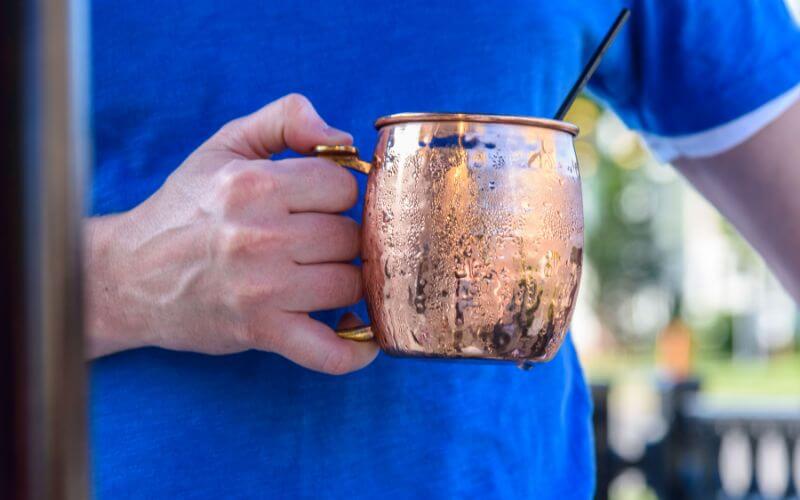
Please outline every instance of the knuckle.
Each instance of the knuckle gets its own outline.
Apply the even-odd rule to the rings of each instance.
[[[242,194],[242,189],[252,177],[252,172],[247,168],[245,160],[234,160],[224,165],[219,171],[217,176],[216,191],[215,193],[221,201],[226,202],[241,198]]]
[[[254,174],[249,185],[253,194],[261,198],[272,196],[278,193],[281,188],[278,175],[267,169],[260,169],[252,171]]]
[[[282,98],[286,113],[288,115],[296,114],[300,112],[305,108],[311,106],[311,103],[309,99],[300,93],[290,93]]]
[[[235,226],[225,226],[222,231],[222,233],[218,240],[219,248],[219,253],[224,257],[233,257],[242,255],[249,241],[249,236],[246,234],[248,230]]]
[[[228,225],[222,229],[222,234],[219,239],[219,251],[221,255],[227,258],[239,258],[249,255],[261,253],[277,247],[281,245],[282,238],[278,232],[271,229],[246,227]]]
[[[257,199],[262,199],[275,194],[279,189],[277,176],[268,170],[255,165],[251,162],[243,160],[233,160],[220,169],[215,192],[216,198],[223,208],[224,213],[228,213]]]
[[[271,171],[256,161],[238,160],[233,160],[225,165],[220,171],[219,187],[224,191],[237,193],[240,192],[248,193],[253,192],[253,188],[258,188],[257,192],[261,194],[265,191],[275,191],[278,186],[278,180],[276,175]]]
[[[218,179],[220,183],[226,180],[231,176],[235,175],[239,172],[245,169],[248,162],[246,160],[238,159],[233,159],[224,164],[218,171]]]
[[[268,285],[240,285],[233,290],[230,295],[230,300],[235,309],[242,311],[246,311],[255,306],[263,305],[273,294],[272,288]]]

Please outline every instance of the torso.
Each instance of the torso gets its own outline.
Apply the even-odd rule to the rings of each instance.
[[[510,365],[404,360],[382,356],[365,370],[339,379],[306,371],[272,354],[256,353],[213,357],[148,349],[116,355],[93,363],[92,430],[96,493],[110,498],[134,490],[157,497],[363,496],[406,497],[474,496],[491,491],[499,496],[589,496],[592,486],[591,408],[574,349],[568,340],[555,360],[526,373]],[[456,111],[551,116],[620,7],[615,3],[597,2],[593,9],[583,0],[437,3],[427,2],[278,2],[96,2],[93,8],[94,114],[96,152],[94,207],[96,214],[126,210],[150,195],[189,152],[225,122],[292,91],[306,94],[330,124],[351,132],[365,157],[374,145],[373,120],[379,116],[403,111]],[[319,315],[331,322],[338,312]],[[349,215],[360,218],[360,204]]]

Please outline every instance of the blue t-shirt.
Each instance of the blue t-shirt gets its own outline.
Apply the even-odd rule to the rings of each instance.
[[[614,107],[629,125],[664,139],[700,133],[752,112],[800,82],[800,34],[781,0],[537,0],[433,2],[293,1],[97,0],[92,4],[93,116],[95,135],[93,210],[96,215],[127,210],[151,195],[182,160],[225,122],[292,91],[307,95],[328,123],[351,132],[366,157],[374,146],[373,119],[384,114],[408,111],[458,111],[551,116],[615,16],[625,3],[633,8],[632,19],[606,57],[591,90]],[[544,498],[589,498],[594,478],[590,399],[572,343],[568,340],[554,360],[525,373],[512,365],[399,359],[382,355],[366,369],[338,378],[305,370],[274,354],[254,352],[218,357],[148,348],[108,356],[91,363],[91,447],[94,493],[103,498],[283,498],[302,497],[459,498],[463,497]],[[332,324],[343,311],[318,314]],[[360,220],[361,203],[347,214]],[[352,309],[367,317],[362,303]]]

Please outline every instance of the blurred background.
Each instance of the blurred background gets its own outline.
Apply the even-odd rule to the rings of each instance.
[[[661,164],[651,156],[637,135],[590,97],[582,97],[567,117],[582,128],[576,146],[583,176],[586,223],[585,265],[572,333],[594,392],[598,444],[598,496],[614,498],[703,497],[713,490],[720,497],[782,498],[796,496],[800,486],[800,333],[797,308],[759,258],[738,233],[669,166]]]

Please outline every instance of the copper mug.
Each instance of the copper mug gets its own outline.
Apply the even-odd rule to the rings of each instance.
[[[404,113],[377,119],[378,139],[372,163],[361,161],[353,146],[317,146],[315,154],[368,175],[363,217],[362,248],[364,291],[372,326],[339,331],[340,336],[354,340],[375,339],[383,350],[392,355],[446,358],[470,358],[513,361],[523,365],[552,359],[563,341],[574,307],[582,265],[583,242],[583,211],[580,178],[573,140],[579,131],[575,125],[553,120],[510,116],[428,113]]]

